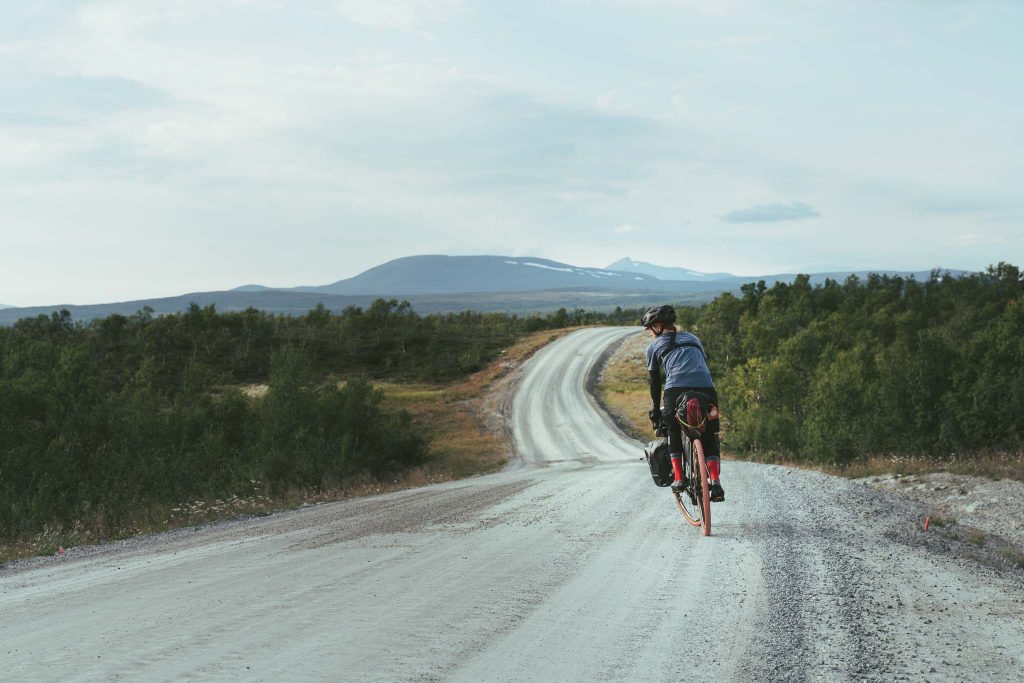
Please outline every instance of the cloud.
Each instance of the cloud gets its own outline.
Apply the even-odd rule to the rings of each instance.
[[[788,204],[764,204],[731,211],[722,216],[723,221],[731,223],[756,223],[801,220],[819,217],[820,213],[805,203],[799,202],[795,202]]]
[[[748,0],[562,0],[570,3],[590,5],[605,5],[624,8],[630,11],[634,11],[638,8],[646,8],[683,11],[703,16],[724,17],[735,13],[748,4]]]
[[[322,124],[328,130],[311,143],[340,159],[373,158],[376,165],[393,169],[414,167],[431,171],[456,187],[473,192],[533,193],[530,201],[542,196],[572,202],[623,194],[624,186],[648,176],[656,163],[665,157],[664,123],[652,118],[577,106],[499,87],[454,83],[441,88],[436,98],[417,100],[415,106],[395,107],[385,121],[349,118],[347,127],[338,126],[340,113]],[[359,136],[350,135],[349,130],[360,130]]]
[[[963,247],[988,246],[1005,244],[1009,241],[1004,237],[997,235],[962,234],[953,237],[951,241],[953,245]]]
[[[719,48],[723,49],[748,47],[760,44],[769,40],[768,34],[759,34],[757,35],[742,35],[728,36],[716,39],[688,39],[683,41],[683,44],[689,47],[704,49],[709,48]]]
[[[637,227],[631,224],[623,224],[618,226],[614,229],[614,233],[618,235],[623,235],[633,233],[638,231]]]
[[[1020,208],[1024,203],[1019,196],[1009,195],[999,195],[995,193],[984,191],[973,194],[965,191],[950,190],[943,194],[935,193],[928,193],[911,199],[907,204],[911,210],[927,215],[954,215],[973,214],[1010,209]]]
[[[159,89],[130,79],[117,77],[95,77],[76,75],[21,74],[13,75],[0,75],[0,102],[6,103],[4,114],[10,120],[18,119],[44,121],[54,124],[82,115],[107,115],[117,112],[149,108],[172,103],[172,97]]]
[[[674,113],[679,116],[684,116],[689,114],[689,106],[687,101],[681,94],[677,94],[672,97],[671,102]]]
[[[595,99],[595,106],[599,109],[608,109],[611,107],[613,99],[619,94],[617,90],[608,90],[598,95]]]
[[[352,22],[373,28],[413,32],[419,30],[424,24],[448,21],[462,8],[463,2],[459,0],[341,0],[337,5],[337,11],[346,19]]]

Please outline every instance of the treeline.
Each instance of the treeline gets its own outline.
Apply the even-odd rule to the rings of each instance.
[[[479,370],[519,337],[529,332],[595,322],[635,320],[635,310],[603,314],[564,311],[533,317],[470,313],[419,316],[405,303],[379,300],[366,309],[354,307],[336,315],[320,307],[301,317],[274,315],[254,310],[228,314],[194,306],[185,313],[155,317],[147,309],[129,317],[116,315],[86,324],[74,322],[67,312],[23,320],[0,331],[0,541],[21,538],[47,528],[67,528],[76,524],[123,530],[145,509],[250,493],[256,481],[274,493],[293,487],[314,489],[358,479],[388,477],[425,461],[429,446],[410,425],[410,416],[382,410],[382,397],[366,380],[449,381]],[[269,383],[265,398],[257,400],[243,393],[243,384]]]
[[[844,463],[865,455],[899,454],[937,456],[993,450],[1018,451],[1024,447],[1024,279],[1018,267],[1003,263],[965,278],[934,273],[927,282],[881,275],[811,286],[806,276],[768,288],[762,283],[743,286],[742,296],[723,295],[701,309],[687,309],[684,323],[697,329],[707,346],[729,424],[729,445],[735,449],[827,463]]]

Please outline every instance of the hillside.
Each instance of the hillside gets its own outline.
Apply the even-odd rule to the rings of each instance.
[[[396,259],[377,266],[351,278],[320,286],[307,286],[292,288],[299,291],[352,295],[359,294],[399,294],[403,295],[532,291],[569,288],[591,288],[629,290],[644,289],[663,289],[666,285],[651,275],[579,267],[547,259],[497,256],[463,256],[421,255]]]

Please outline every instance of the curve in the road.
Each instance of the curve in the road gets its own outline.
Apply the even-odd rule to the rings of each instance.
[[[637,444],[623,437],[612,425],[585,387],[601,354],[612,344],[621,340],[636,328],[592,328],[579,331],[542,349],[529,361],[513,401],[511,421],[517,454],[527,463],[535,465],[548,465],[556,463],[589,463],[636,459]]]

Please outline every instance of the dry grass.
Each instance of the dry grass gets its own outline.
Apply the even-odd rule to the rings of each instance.
[[[890,474],[909,475],[921,475],[942,472],[953,474],[981,477],[997,481],[1003,479],[1024,481],[1024,453],[1006,453],[982,452],[975,454],[966,454],[941,458],[935,458],[920,456],[871,456],[855,462],[847,464],[821,467],[826,472],[850,478],[858,478]]]
[[[654,437],[647,415],[651,405],[644,351],[649,340],[645,333],[642,332],[627,338],[609,359],[601,373],[597,389],[598,399],[620,427],[630,435],[644,442]]]
[[[424,475],[437,479],[450,479],[494,471],[503,467],[512,451],[512,444],[507,441],[502,431],[490,422],[484,410],[484,401],[496,384],[546,344],[579,328],[567,328],[562,330],[540,332],[527,336],[503,352],[495,362],[459,383],[447,386],[429,385],[399,385],[383,383],[375,385],[384,392],[386,404],[394,408],[407,410],[431,443],[431,463],[423,469]]]
[[[971,529],[967,532],[965,541],[976,546],[983,546],[986,541],[987,535],[979,529]]]
[[[404,472],[388,483],[369,480],[331,484],[315,490],[291,489],[274,497],[263,482],[253,481],[251,490],[246,496],[232,496],[226,499],[185,501],[173,507],[154,506],[139,515],[130,524],[114,528],[101,515],[80,521],[71,528],[54,527],[34,536],[0,546],[0,563],[26,557],[59,553],[59,549],[126,538],[143,533],[157,532],[246,515],[261,515],[311,504],[423,486],[500,469],[513,450],[501,430],[488,425],[482,405],[497,383],[546,344],[579,328],[568,329],[540,332],[523,338],[483,370],[454,385],[415,385],[380,383],[376,386],[385,393],[385,405],[409,411],[430,442],[431,460],[423,466]],[[251,400],[260,400],[266,393],[266,385],[255,384],[241,387]]]
[[[999,555],[1007,562],[1019,569],[1024,569],[1024,553],[1010,545],[1005,545],[998,550]]]

